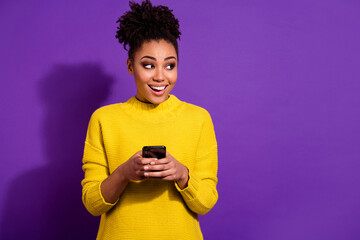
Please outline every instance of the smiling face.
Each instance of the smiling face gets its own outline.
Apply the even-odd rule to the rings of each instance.
[[[164,40],[153,40],[144,42],[140,48],[135,52],[133,60],[127,59],[128,72],[132,75],[134,75],[135,82],[137,87],[137,92],[136,96],[140,101],[159,104],[168,99],[170,91],[173,89],[177,79],[177,55],[174,46],[170,43]]]

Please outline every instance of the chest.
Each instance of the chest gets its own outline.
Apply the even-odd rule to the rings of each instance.
[[[192,119],[191,117],[182,117],[171,121],[161,122],[150,122],[136,121],[132,119],[119,119],[115,121],[107,123],[102,126],[102,133],[104,141],[104,145],[107,157],[110,172],[114,171],[118,166],[126,161],[138,151],[142,150],[142,146],[162,145],[166,146],[168,152],[180,162],[191,168],[195,165],[195,160],[197,145],[200,137],[201,129],[201,123]]]

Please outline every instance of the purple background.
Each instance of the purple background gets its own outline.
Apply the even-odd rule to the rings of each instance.
[[[351,240],[360,239],[360,108],[360,30],[360,2],[355,0],[321,1],[312,0],[294,1],[288,0],[204,1],[154,1],[155,4],[167,4],[179,19],[183,35],[179,44],[180,60],[178,83],[173,92],[181,99],[206,108],[212,114],[219,146],[219,202],[207,215],[199,217],[205,239],[292,240]],[[85,133],[90,115],[98,106],[126,100],[135,94],[136,90],[132,77],[126,71],[126,53],[114,38],[117,17],[129,9],[126,1],[107,1],[1,0],[0,5],[0,103],[0,160],[0,239],[95,239],[99,218],[92,217],[82,205],[80,182],[82,178],[81,162]]]

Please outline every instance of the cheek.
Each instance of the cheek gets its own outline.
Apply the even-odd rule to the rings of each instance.
[[[141,83],[145,83],[148,82],[149,77],[150,79],[150,74],[144,71],[138,71],[136,72],[135,72],[134,76],[136,81],[140,83],[141,81]]]
[[[175,72],[171,72],[168,76],[168,78],[171,83],[171,84],[175,84],[177,79],[177,71],[173,71]]]

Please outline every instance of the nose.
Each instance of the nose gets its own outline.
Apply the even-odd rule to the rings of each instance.
[[[160,82],[164,81],[165,78],[164,75],[163,69],[159,68],[157,68],[155,72],[154,79],[154,81]]]

